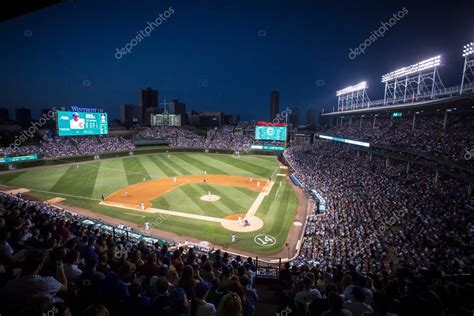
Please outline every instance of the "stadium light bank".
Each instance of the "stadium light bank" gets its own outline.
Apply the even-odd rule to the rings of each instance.
[[[386,74],[382,76],[382,83],[393,80],[398,78],[405,77],[411,74],[419,73],[426,70],[435,68],[441,65],[441,55],[440,55],[424,60],[415,64],[401,68]]]

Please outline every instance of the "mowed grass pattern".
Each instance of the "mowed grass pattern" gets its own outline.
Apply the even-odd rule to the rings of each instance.
[[[258,193],[242,188],[219,185],[199,184],[191,184],[187,185],[183,185],[172,191],[158,198],[153,201],[153,207],[157,208],[215,217],[224,217],[230,214],[246,213],[259,194]],[[218,195],[220,199],[214,202],[202,201],[201,197],[210,193],[214,195]]]
[[[166,153],[161,154],[143,155],[76,164],[39,168],[0,174],[0,184],[18,188],[30,189],[30,193],[44,200],[56,197],[66,198],[64,203],[89,209],[102,214],[139,224],[149,222],[157,228],[175,233],[225,245],[230,243],[231,232],[223,228],[220,224],[177,217],[169,216],[164,220],[156,215],[148,216],[138,212],[99,205],[102,195],[106,196],[121,188],[147,180],[183,175],[207,174],[224,174],[268,178],[277,170],[278,162],[275,157],[251,156],[242,156],[237,159],[229,155],[224,155],[197,153]],[[155,202],[158,207],[166,209],[175,208],[176,210],[217,217],[224,217],[229,214],[246,212],[258,194],[242,188],[200,184],[180,187]],[[282,181],[282,186],[275,184],[269,196],[265,198],[257,213],[265,222],[264,228],[256,232],[238,234],[238,241],[233,247],[264,254],[274,253],[282,247],[286,239],[286,235],[293,220],[298,202],[295,194],[286,181]],[[261,233],[269,234],[277,238],[277,244],[271,247],[259,247],[253,240],[254,236]],[[199,197],[209,192],[221,196],[221,200],[215,203],[200,201]]]

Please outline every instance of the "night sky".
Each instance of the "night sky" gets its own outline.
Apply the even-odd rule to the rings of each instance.
[[[462,70],[462,45],[474,40],[474,4],[470,1],[362,1],[279,1],[275,0],[215,1],[89,0],[68,1],[0,23],[1,51],[0,106],[10,108],[11,118],[15,107],[24,106],[34,109],[33,115],[37,117],[40,109],[55,106],[103,107],[114,118],[119,118],[119,106],[125,103],[138,104],[139,89],[149,86],[159,91],[159,102],[176,98],[186,103],[188,110],[239,113],[243,119],[268,119],[270,93],[273,89],[280,91],[280,108],[298,106],[304,112],[311,104],[319,109],[336,104],[335,91],[366,79],[369,85],[369,97],[373,100],[383,97],[382,74],[439,54],[444,56],[446,66],[439,71],[445,86],[460,85]],[[351,48],[355,48],[403,7],[409,12],[353,60],[348,57]],[[115,58],[116,49],[123,47],[151,22],[171,7],[174,12],[119,60]]]

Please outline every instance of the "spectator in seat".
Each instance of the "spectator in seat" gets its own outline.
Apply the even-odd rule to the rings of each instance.
[[[221,300],[225,293],[222,292],[220,288],[220,282],[218,278],[216,278],[212,280],[212,288],[211,288],[207,297],[208,298],[207,300],[212,303],[215,305],[213,306],[219,306],[219,304]]]
[[[86,308],[83,313],[82,315],[85,316],[109,316],[110,314],[108,310],[104,305],[100,304],[95,304],[97,305],[92,305]]]
[[[156,253],[152,252],[148,254],[146,263],[141,266],[140,269],[140,273],[144,275],[148,278],[150,278],[154,275],[158,274],[159,268],[157,264],[157,258]]]
[[[183,269],[184,265],[183,261],[181,257],[181,253],[178,249],[173,252],[172,264],[178,273],[181,273],[182,269]]]
[[[129,291],[128,286],[130,281],[133,280],[135,273],[135,265],[129,262],[125,262],[119,269],[118,273],[111,271],[107,273],[106,278],[104,282],[104,291],[105,301],[112,314],[116,311],[115,308],[118,308],[117,303],[123,303],[129,296]]]
[[[64,270],[67,278],[69,282],[75,284],[77,280],[82,273],[82,270],[78,268],[78,263],[80,254],[78,250],[75,249],[68,252],[65,259]]]
[[[249,287],[250,279],[248,276],[244,275],[239,278],[239,280],[244,290],[245,300],[246,300],[250,301],[254,306],[257,301],[258,301],[258,297],[256,289]]]
[[[206,298],[209,292],[211,285],[205,282],[200,282],[196,285],[195,292],[195,297],[191,304],[191,316],[213,316],[216,311],[215,307],[213,304],[206,301]]]
[[[171,316],[189,316],[188,309],[189,308],[188,303],[188,299],[184,290],[185,289],[179,288],[177,288],[172,291],[170,295],[171,301],[171,305],[169,309],[168,315]]]
[[[195,279],[194,278],[194,273],[193,268],[189,265],[185,265],[187,266],[184,266],[181,278],[178,284],[178,287],[183,288],[185,291],[187,296],[190,300],[194,299],[195,294],[194,290],[196,286],[199,281]]]
[[[126,300],[124,306],[124,310],[121,312],[125,315],[132,315],[136,313],[138,315],[146,315],[150,312],[151,300],[148,296],[141,296],[142,288],[139,282],[132,282],[129,288],[130,296]]]
[[[90,257],[85,260],[85,265],[83,273],[78,278],[76,283],[76,287],[78,291],[81,303],[85,306],[96,304],[100,302],[103,296],[103,284],[105,277],[104,273],[97,271],[96,269],[98,262],[97,254],[95,257]]]
[[[292,280],[291,276],[290,263],[288,262],[285,263],[285,267],[284,269],[280,271],[279,277],[280,283],[284,291],[285,290],[291,290],[292,286]]]
[[[50,296],[54,299],[56,299],[56,294],[66,292],[68,288],[68,283],[64,271],[63,263],[58,261],[56,268],[56,273],[58,280],[51,276],[42,277],[39,273],[43,267],[45,258],[44,253],[32,252],[28,254],[20,279],[11,279],[0,291],[0,296],[4,296],[8,299],[9,307],[13,309],[17,308],[22,305],[27,304],[34,297],[42,295]]]
[[[239,296],[241,303],[242,308],[243,316],[250,316],[254,315],[255,306],[254,305],[252,301],[246,298],[244,290],[242,286],[239,282],[237,277],[233,276],[235,277],[232,277],[230,282],[228,288],[229,291],[235,293]]]
[[[151,305],[151,309],[153,314],[158,315],[165,315],[168,310],[170,309],[171,305],[171,299],[168,291],[169,287],[168,280],[164,277],[160,277],[155,284],[157,295],[154,299]]]
[[[352,314],[349,310],[345,309],[343,309],[343,300],[341,296],[335,292],[331,292],[328,296],[329,310],[324,312],[321,316],[352,316]]]
[[[236,293],[232,292],[230,292],[223,297],[218,307],[216,314],[216,316],[241,316],[242,314],[242,303],[239,297]]]
[[[211,282],[215,277],[215,275],[213,271],[213,265],[211,261],[206,261],[203,265],[199,271],[199,274],[203,281],[207,282]]]
[[[313,282],[309,276],[305,276],[303,279],[303,290],[299,292],[295,295],[294,302],[296,309],[298,315],[305,315],[310,303],[315,299],[322,298],[321,294],[318,289],[312,288]]]
[[[364,302],[365,298],[365,294],[363,290],[359,287],[354,287],[352,290],[352,294],[353,300],[351,301],[346,301],[344,304],[344,308],[350,311],[353,315],[354,316],[361,316],[363,313],[368,312],[372,312],[373,310],[371,306],[365,303]]]
[[[390,313],[388,312],[389,308],[389,305],[388,300],[386,295],[378,292],[376,292],[373,297],[374,303],[374,311],[370,312],[366,312],[361,315],[366,316],[396,316],[396,314]]]
[[[329,305],[328,298],[329,293],[333,292],[337,293],[338,289],[337,285],[333,283],[330,283],[325,286],[325,294],[323,298],[317,298],[313,300],[310,304],[309,308],[310,314],[312,316],[321,316],[323,312],[328,310],[329,309]]]

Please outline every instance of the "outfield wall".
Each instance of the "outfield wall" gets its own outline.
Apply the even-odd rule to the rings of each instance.
[[[49,166],[98,160],[94,158],[98,156],[102,159],[106,159],[139,155],[170,152],[200,152],[224,154],[234,154],[234,149],[208,149],[208,150],[200,148],[178,148],[163,146],[149,147],[146,146],[137,148],[132,151],[113,152],[105,153],[98,155],[89,155],[58,158],[42,158],[37,160],[11,163],[16,169],[20,169],[44,166]],[[277,156],[281,153],[277,151],[255,150],[251,150],[247,152],[240,152],[241,155],[260,155]],[[0,166],[0,171],[9,171],[8,167],[9,163],[2,163]]]

